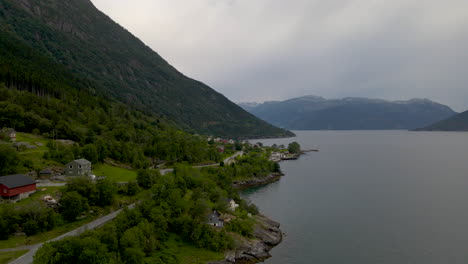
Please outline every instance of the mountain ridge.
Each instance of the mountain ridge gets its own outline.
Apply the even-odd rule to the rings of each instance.
[[[430,124],[456,114],[450,107],[434,102],[428,99],[423,99],[415,98],[408,100],[388,101],[390,100],[356,97],[349,97],[338,99],[328,99],[318,96],[304,96],[289,99],[282,101],[268,101],[247,110],[260,118],[278,126],[294,130],[321,130],[330,129],[335,130],[404,129],[412,129]],[[242,103],[239,105],[246,105]]]
[[[0,3],[0,39],[13,40],[26,48],[20,52],[28,54],[27,48],[39,53],[52,62],[62,67],[75,81],[71,82],[71,87],[127,104],[147,113],[162,115],[173,121],[186,131],[230,137],[292,136],[290,132],[279,129],[263,121],[244,111],[225,97],[201,82],[187,77],[172,66],[158,54],[129,32],[95,7],[90,0],[71,1],[45,0],[34,1],[30,0],[5,0]],[[15,75],[24,70],[7,62],[0,66],[4,71],[0,76]],[[28,76],[38,75],[37,72],[26,72]],[[0,81],[9,82],[3,77]]]

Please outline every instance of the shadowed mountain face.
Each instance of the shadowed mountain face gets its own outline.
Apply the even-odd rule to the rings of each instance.
[[[468,111],[465,111],[465,112],[452,116],[446,119],[430,125],[426,127],[417,129],[417,130],[422,131],[468,131]]]
[[[443,105],[424,99],[414,99],[407,101],[389,101],[376,99],[358,98],[330,99],[314,96],[305,96],[284,101],[276,102],[266,102],[253,107],[244,108],[258,117],[275,125],[289,129],[298,130],[373,130],[396,129],[412,129],[424,126],[446,118],[455,114],[455,112],[447,106]]]
[[[30,90],[40,90],[41,93],[62,96],[72,90],[94,94],[112,100],[117,100],[147,113],[161,115],[175,122],[179,127],[193,132],[223,136],[243,137],[280,136],[293,135],[289,132],[275,127],[251,115],[206,85],[183,75],[138,39],[95,8],[89,0],[1,0],[0,5],[0,82],[4,82],[10,88],[26,87]]]

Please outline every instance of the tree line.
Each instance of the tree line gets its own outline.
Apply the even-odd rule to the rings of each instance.
[[[44,155],[45,159],[54,160],[63,164],[77,158],[85,158],[93,162],[101,162],[106,158],[111,158],[117,161],[128,164],[135,168],[148,168],[154,165],[153,162],[161,160],[176,163],[185,162],[189,163],[208,162],[219,162],[222,158],[216,147],[207,143],[203,137],[191,135],[179,130],[168,121],[133,110],[119,103],[112,103],[88,96],[58,100],[54,98],[42,97],[26,92],[7,89],[0,84],[0,127],[10,127],[22,132],[39,134],[47,138],[64,139],[73,140],[76,144],[69,146],[63,146],[59,144],[49,146],[50,151]]]
[[[133,209],[125,209],[115,220],[96,230],[88,232],[80,236],[46,244],[37,253],[33,262],[39,264],[46,263],[50,264],[57,263],[180,263],[181,259],[170,250],[169,239],[174,236],[196,247],[222,252],[235,246],[233,233],[248,237],[253,236],[253,227],[256,223],[250,215],[258,214],[257,206],[249,204],[240,198],[237,190],[232,188],[233,170],[244,168],[246,163],[239,164],[216,168],[206,168],[201,170],[182,165],[176,166],[173,173],[162,175],[153,170],[139,170],[138,175],[138,184],[142,189],[146,189],[149,195]],[[223,213],[235,214],[236,218],[220,229],[207,224],[207,215],[214,210]],[[234,213],[227,208],[227,197],[234,199],[240,206]],[[272,169],[271,164],[265,159],[255,157],[257,166]],[[90,193],[82,190],[81,193]]]

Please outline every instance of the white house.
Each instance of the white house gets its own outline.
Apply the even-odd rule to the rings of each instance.
[[[235,211],[237,207],[238,209],[239,205],[240,204],[238,204],[233,200],[235,199],[228,199],[228,207],[231,211]]]

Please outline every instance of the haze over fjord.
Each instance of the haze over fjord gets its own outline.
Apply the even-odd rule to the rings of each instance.
[[[468,67],[468,53],[465,48],[468,43],[468,22],[465,18],[468,5],[467,1],[407,0],[384,1],[302,0],[285,1],[275,0],[205,0],[193,1],[171,0],[92,0],[97,7],[133,33],[185,74],[208,84],[234,101],[255,101],[280,100],[308,94],[314,94],[331,98],[354,96],[390,99],[428,98],[450,106],[457,111],[468,110],[468,88],[468,76],[465,72]]]

